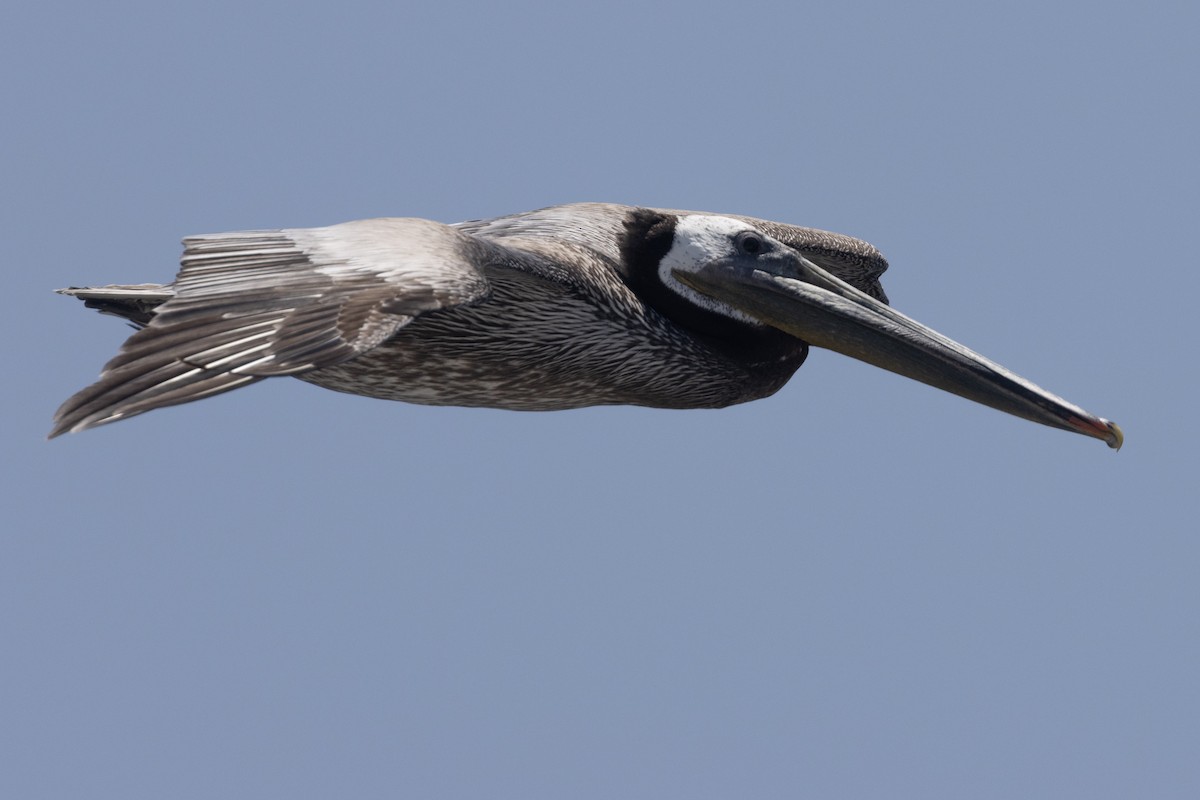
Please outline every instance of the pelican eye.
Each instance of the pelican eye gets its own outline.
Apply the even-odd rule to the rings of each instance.
[[[753,232],[742,232],[736,238],[736,243],[739,249],[744,253],[750,255],[756,255],[762,252],[765,248],[765,244],[761,236]]]

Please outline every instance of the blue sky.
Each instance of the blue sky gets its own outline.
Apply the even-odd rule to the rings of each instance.
[[[1183,4],[710,4],[315,5],[26,3],[0,26],[5,119],[0,181],[9,308],[5,316],[4,493],[8,519],[0,556],[0,796],[32,798],[245,797],[1196,797],[1200,790],[1198,467],[1188,421],[1197,406],[1194,235],[1199,205],[1196,10]],[[455,222],[581,199],[743,213],[857,235],[880,247],[893,264],[884,281],[894,306],[1126,429],[1125,450],[1005,416],[830,353],[817,352],[778,396],[721,412],[612,408],[541,414],[409,406],[349,397],[285,379],[45,443],[56,405],[96,376],[129,330],[49,291],[67,285],[169,280],[183,235],[396,215]]]

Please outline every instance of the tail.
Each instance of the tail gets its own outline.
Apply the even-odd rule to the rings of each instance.
[[[138,328],[145,327],[151,320],[157,307],[171,298],[175,294],[170,287],[157,284],[140,284],[136,285],[112,285],[100,287],[71,287],[57,290],[58,293],[79,298],[84,301],[86,307],[96,309],[103,313],[126,319]]]

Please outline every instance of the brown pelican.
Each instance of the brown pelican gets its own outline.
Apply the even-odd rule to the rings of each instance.
[[[878,279],[888,264],[873,246],[849,236],[739,216],[584,203],[450,225],[412,218],[371,219],[318,228],[244,232],[188,237],[175,283],[60,290],[139,326],[93,385],[75,394],[59,408],[51,436],[77,431],[277,376],[294,376],[334,390],[414,403],[546,410],[613,403],[680,408],[721,407],[772,395],[804,362],[810,345],[828,348],[1027,419],[1100,439],[1119,448],[1123,434],[1115,424],[1092,415],[890,308]]]

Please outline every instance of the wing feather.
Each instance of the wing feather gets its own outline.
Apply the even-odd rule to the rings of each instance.
[[[51,436],[81,430],[169,405],[187,402],[278,375],[292,375],[346,361],[378,345],[419,314],[436,309],[479,302],[491,293],[482,267],[504,258],[503,248],[434,222],[416,219],[374,219],[321,228],[230,233],[187,238],[172,296],[158,307],[146,326],[132,335],[104,369],[98,382],[69,398],[58,411]]]

